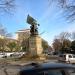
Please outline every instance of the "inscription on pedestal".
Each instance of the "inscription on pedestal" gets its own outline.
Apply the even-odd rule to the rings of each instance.
[[[30,37],[29,40],[29,50],[32,56],[33,55],[41,55],[43,51],[42,45],[42,41],[40,37],[36,36],[37,37]]]

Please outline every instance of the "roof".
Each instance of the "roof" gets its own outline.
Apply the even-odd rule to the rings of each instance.
[[[15,33],[24,32],[28,32],[29,31],[30,33],[30,29],[23,29],[19,30]]]
[[[52,69],[75,69],[75,66],[74,66],[70,64],[57,63],[42,63],[40,64],[34,63],[27,65],[24,67],[23,68],[20,72],[20,73],[24,73],[22,74],[27,73],[35,73],[35,72],[47,70]]]

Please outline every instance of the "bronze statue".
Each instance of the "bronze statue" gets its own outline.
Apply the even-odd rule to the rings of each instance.
[[[30,28],[30,30],[31,36],[38,35],[38,27],[36,27],[40,25],[36,23],[38,22],[35,20],[35,19],[28,15],[27,18],[27,23],[31,25]]]

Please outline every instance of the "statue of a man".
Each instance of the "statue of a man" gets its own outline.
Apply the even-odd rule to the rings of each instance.
[[[38,29],[37,24],[39,27],[39,23],[38,25],[37,22],[35,19],[28,15],[27,18],[27,23],[31,25],[30,28],[30,30],[31,36],[38,35]]]

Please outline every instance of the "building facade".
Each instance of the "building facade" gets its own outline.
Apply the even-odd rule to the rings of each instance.
[[[21,50],[26,51],[28,51],[29,45],[29,41],[28,40],[30,36],[30,29],[21,29],[23,30],[18,30],[16,33],[16,40],[18,40],[21,46]]]
[[[21,29],[23,30],[18,30],[16,33],[16,40],[19,40],[21,42],[24,40],[29,38],[30,36],[30,29]]]

